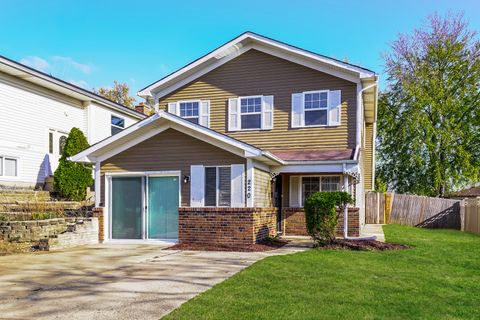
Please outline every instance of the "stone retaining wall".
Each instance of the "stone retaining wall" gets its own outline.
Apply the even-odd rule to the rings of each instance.
[[[184,243],[234,245],[246,245],[253,244],[262,240],[269,236],[276,236],[276,208],[197,208],[181,207],[179,210],[179,242]]]
[[[304,208],[295,208],[287,207],[282,210],[283,218],[283,231],[286,236],[290,235],[307,236],[308,234],[306,228]],[[359,217],[359,208],[348,208],[348,236],[354,237],[358,237],[360,232]],[[336,231],[336,235],[340,237],[343,236],[343,211],[338,210],[339,217]]]
[[[39,243],[40,249],[56,249],[80,245],[98,243],[98,218],[95,217],[91,218],[60,218],[44,220],[24,221],[0,221],[0,240],[15,242],[26,242]]]

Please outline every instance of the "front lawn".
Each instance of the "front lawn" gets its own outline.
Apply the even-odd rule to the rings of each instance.
[[[236,275],[186,303],[164,319],[478,319],[480,312],[480,237],[470,234],[452,230],[432,230],[392,225],[384,226],[387,241],[406,244],[414,247],[410,250],[365,252],[312,250],[292,255],[270,257],[258,262]]]

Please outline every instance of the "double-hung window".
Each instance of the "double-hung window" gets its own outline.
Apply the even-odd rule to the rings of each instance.
[[[114,135],[122,131],[125,127],[125,123],[124,119],[117,116],[111,115],[111,135]]]
[[[240,98],[240,109],[241,125],[241,129],[261,129],[262,107],[262,97],[258,96],[259,97],[246,97]]]
[[[12,157],[0,156],[0,176],[9,177],[17,177],[18,175],[18,159]]]
[[[292,94],[291,125],[292,128],[331,126],[339,126],[341,123],[341,110],[342,106],[341,97],[341,90],[317,90]]]
[[[305,126],[328,125],[328,91],[318,91],[316,92],[308,92],[304,93],[304,108]]]
[[[301,190],[300,188],[302,202],[300,203],[304,204],[306,199],[307,199],[312,195],[317,192],[333,192],[341,190],[341,180],[340,176],[302,176],[301,179]]]
[[[184,118],[191,122],[198,124],[199,124],[200,108],[200,102],[198,101],[191,101],[187,102],[181,102],[177,103],[179,104],[180,117]]]
[[[216,167],[205,167],[205,206],[220,207],[231,207],[231,166],[218,166]]]

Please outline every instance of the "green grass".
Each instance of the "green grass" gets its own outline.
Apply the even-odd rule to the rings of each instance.
[[[164,319],[478,319],[480,315],[480,236],[452,230],[432,230],[390,225],[384,227],[387,241],[408,244],[414,248],[408,250],[377,252],[332,251],[310,250],[292,255],[269,257],[255,264],[186,303]]]

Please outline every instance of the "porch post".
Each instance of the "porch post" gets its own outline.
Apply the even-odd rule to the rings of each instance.
[[[101,164],[100,160],[95,162],[94,173],[95,195],[95,207],[99,208],[98,207],[100,206],[101,192],[101,177],[100,172]]]
[[[346,204],[344,210],[344,220],[343,218],[344,226],[344,238],[347,239],[348,235],[348,204]],[[344,174],[343,176],[344,188],[344,192],[348,192],[348,175]]]
[[[247,159],[246,166],[247,170],[246,189],[246,206],[249,207],[254,207],[254,194],[255,189],[254,182],[254,169],[253,160],[251,159]]]

